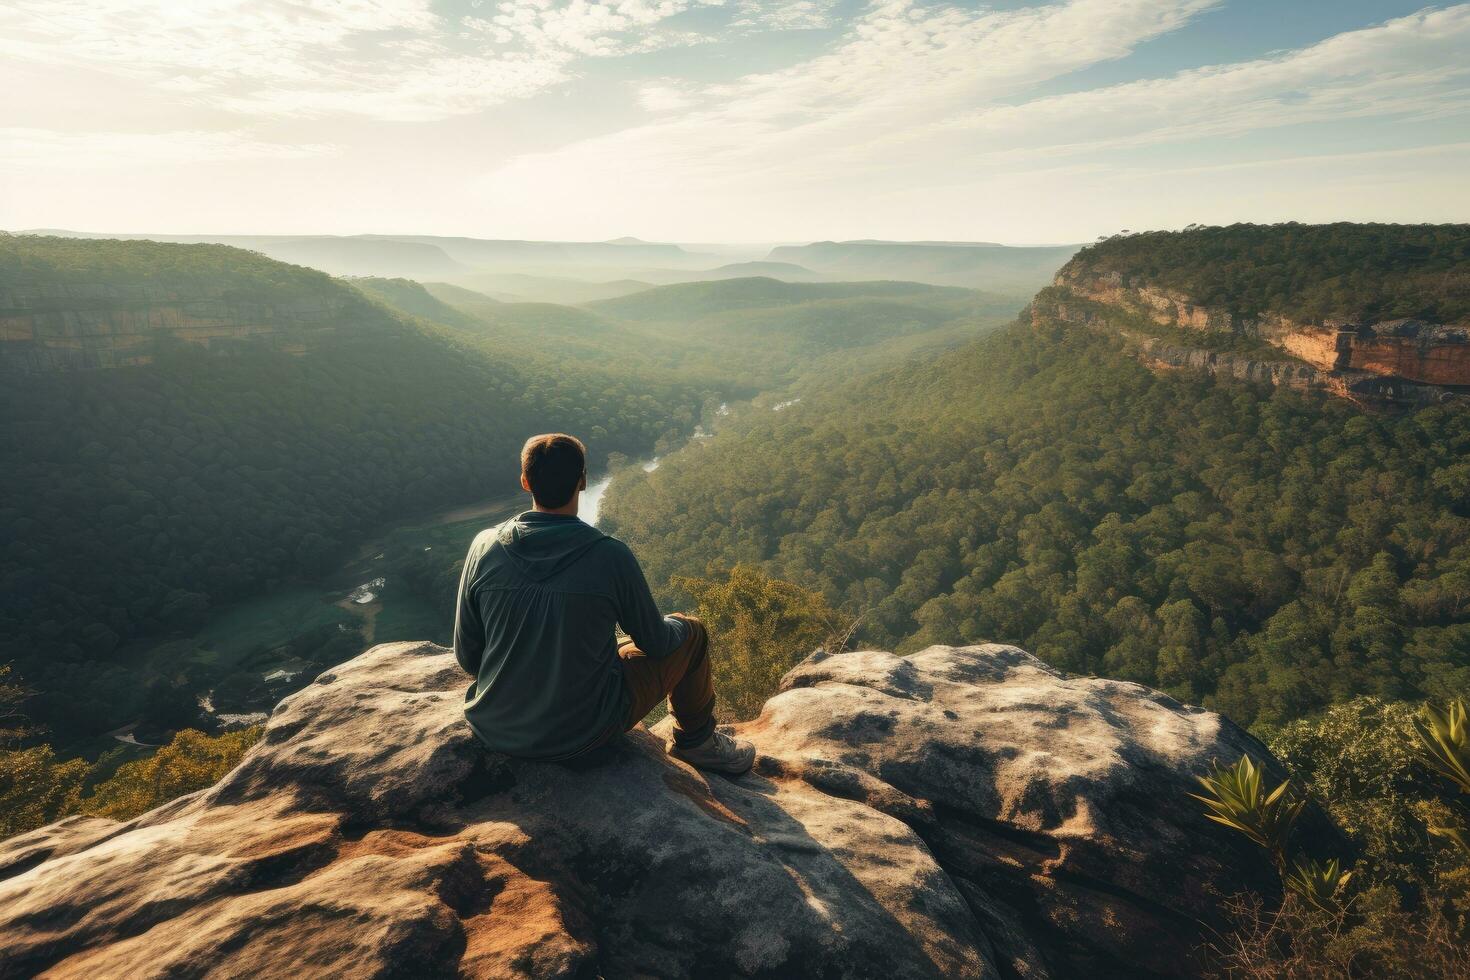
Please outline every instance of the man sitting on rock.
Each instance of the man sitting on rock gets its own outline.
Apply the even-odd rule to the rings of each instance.
[[[464,712],[472,729],[490,749],[520,758],[559,762],[582,756],[632,728],[667,696],[674,716],[672,755],[698,767],[735,776],[752,768],[754,746],[716,731],[707,632],[699,619],[685,615],[660,616],[636,557],[626,545],[577,518],[580,494],[586,487],[585,446],[576,438],[563,434],[544,434],[529,438],[521,452],[521,487],[532,494],[533,509],[477,535],[468,551],[459,587],[453,646],[459,663],[473,678]],[[620,625],[630,638],[618,643],[614,624]]]

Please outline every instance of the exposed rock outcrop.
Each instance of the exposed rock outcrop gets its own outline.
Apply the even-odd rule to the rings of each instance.
[[[214,348],[244,342],[264,342],[277,349],[300,352],[323,332],[333,329],[349,307],[350,294],[341,289],[286,296],[254,297],[203,287],[187,291],[143,285],[104,283],[61,283],[0,288],[0,365],[30,371],[42,371],[116,367],[150,363],[160,339]]]
[[[1097,323],[1100,318],[1086,308],[1090,304],[1124,312],[1159,326],[1204,334],[1232,334],[1257,339],[1292,357],[1271,359],[1195,348],[1137,335],[1111,324],[1110,329],[1129,338],[1153,367],[1187,367],[1249,381],[1316,391],[1360,401],[1401,401],[1425,404],[1470,398],[1470,326],[1423,322],[1407,319],[1378,323],[1301,323],[1273,313],[1251,318],[1196,305],[1187,297],[1143,284],[1127,284],[1116,272],[1102,278],[1079,278],[1064,271],[1056,279],[1066,298],[1050,305],[1057,317],[1079,323]]]
[[[1185,793],[1210,761],[1266,751],[1227,720],[1132,683],[1067,677],[1013,646],[934,647],[904,658],[880,651],[813,656],[793,670],[758,719],[741,727],[763,753],[757,771],[737,780],[707,777],[667,757],[658,734],[639,729],[579,767],[515,762],[482,752],[460,717],[464,679],[447,650],[423,643],[376,646],[280,704],[261,743],[217,785],[126,823],[74,818],[0,845],[0,975],[72,977],[237,976],[745,976],[966,977],[1177,976],[1191,972],[1206,926],[1220,924],[1213,889],[1273,891],[1273,875],[1260,852],[1204,820]]]

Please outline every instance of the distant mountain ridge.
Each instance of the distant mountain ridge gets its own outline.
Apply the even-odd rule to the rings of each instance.
[[[584,283],[614,283],[626,280],[658,284],[763,275],[795,282],[873,280],[903,280],[986,290],[1024,299],[1043,286],[1076,250],[1075,246],[1008,246],[985,242],[896,242],[871,239],[776,246],[684,245],[625,237],[606,241],[547,241],[407,234],[313,235],[191,235],[148,233],[104,233],[48,230],[26,233],[76,238],[144,239],[164,242],[225,244],[257,251],[281,261],[310,266],[335,275],[445,280],[471,288],[487,289],[477,278],[515,274],[539,280],[578,280]],[[523,290],[488,288],[514,299],[580,303],[607,297],[618,290],[589,291],[545,281]]]
[[[750,309],[808,301],[856,298],[935,296],[955,300],[965,297],[969,291],[917,282],[882,281],[826,283],[793,283],[769,277],[757,276],[676,284],[657,287],[624,297],[586,304],[589,309],[611,317],[640,320],[656,320],[668,317],[683,317],[741,309]]]
[[[773,247],[766,259],[797,264],[827,276],[842,279],[901,279],[972,288],[1026,297],[1045,285],[1080,246],[1015,247],[988,243],[857,241],[831,241]]]
[[[445,278],[464,270],[462,265],[434,243],[373,236],[296,236],[125,234],[81,232],[62,230],[39,230],[22,234],[81,239],[141,240],[175,244],[218,244],[254,251],[280,262],[305,266],[339,276],[375,276],[421,278]]]
[[[101,233],[41,228],[21,234],[90,239],[146,240],[188,244],[224,244],[256,251],[280,261],[309,266],[336,275],[445,279],[491,267],[527,272],[542,272],[553,269],[619,269],[656,264],[684,269],[721,264],[720,256],[692,253],[675,244],[635,242],[569,242],[483,239],[451,236],[366,234],[342,236],[322,235],[230,235],[143,233]]]

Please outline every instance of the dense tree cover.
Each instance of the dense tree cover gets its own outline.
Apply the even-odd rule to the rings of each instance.
[[[714,314],[741,310],[766,309],[824,300],[866,298],[902,299],[909,298],[938,304],[964,303],[976,295],[972,290],[896,281],[830,283],[794,283],[767,277],[751,277],[666,285],[620,297],[586,304],[589,309],[614,319],[636,321],[684,321]]]
[[[1272,312],[1315,323],[1327,318],[1380,320],[1416,316],[1438,322],[1456,322],[1470,318],[1470,224],[1412,225],[1340,223],[1324,225],[1289,223],[1272,225],[1237,224],[1225,227],[1192,227],[1181,232],[1147,232],[1117,235],[1083,249],[1063,268],[1061,276],[1120,274],[1130,283],[1146,283],[1180,291],[1198,303],[1244,315]]]
[[[34,235],[12,235],[0,232],[0,288],[63,284],[109,284],[169,290],[206,288],[214,295],[291,297],[332,287],[332,281],[325,273],[272,260],[257,253],[221,245],[187,245],[138,240],[80,239]]]
[[[356,279],[353,288],[319,273],[222,246],[16,236],[0,239],[5,284],[36,287],[99,282],[177,290],[191,296],[249,295],[263,301],[307,291],[342,311],[333,329],[314,334],[306,354],[295,356],[246,342],[226,354],[159,338],[149,366],[65,374],[10,372],[0,393],[0,462],[10,475],[0,492],[0,663],[11,662],[34,694],[26,710],[62,744],[144,718],[150,738],[198,723],[196,695],[214,688],[218,710],[237,710],[270,697],[260,671],[248,663],[215,664],[188,651],[139,663],[129,642],[196,628],[223,603],[324,574],[373,527],[515,487],[516,449],[528,432],[565,428],[586,438],[597,462],[612,454],[635,458],[679,442],[718,403],[812,374],[824,377],[974,334],[983,312],[999,323],[1007,304],[969,291],[890,283],[796,288],[769,280],[747,280],[675,293],[690,310],[687,319],[637,323],[552,304],[500,303],[453,290],[454,306],[409,280]],[[320,665],[359,637],[327,622],[293,640],[289,658]],[[434,552],[403,576],[409,590],[426,591],[443,576],[446,557]],[[660,289],[641,300],[669,317],[680,307]]]
[[[838,242],[816,242],[805,245],[776,246],[767,258],[796,263],[830,276],[853,279],[907,279],[975,288],[1026,298],[1051,279],[1056,270],[1077,250],[1077,245],[1016,247],[987,243],[945,242],[896,242],[865,240]]]
[[[706,564],[747,562],[822,593],[848,613],[864,613],[862,641],[912,650],[933,642],[1011,641],[1066,669],[1134,680],[1218,707],[1242,722],[1283,723],[1359,693],[1398,699],[1452,694],[1470,687],[1470,412],[1451,406],[1400,414],[1367,414],[1349,404],[1188,374],[1153,375],[1100,333],[1043,319],[1037,328],[1023,322],[938,358],[838,386],[779,413],[754,415],[643,474],[631,473],[604,501],[604,523],[635,547],[655,583],[705,571]]]
[[[365,277],[349,280],[353,286],[362,292],[401,312],[460,328],[473,328],[476,324],[475,318],[435,297],[422,284],[408,279],[394,278]]]
[[[725,720],[744,720],[757,716],[765,701],[777,692],[781,677],[801,659],[820,647],[831,653],[843,650],[853,628],[852,620],[836,611],[819,592],[767,576],[752,565],[742,564],[707,576],[677,578],[673,584],[695,600],[694,610],[709,631],[715,651],[712,662],[719,716]]]
[[[180,731],[172,741],[149,757],[120,763],[109,754],[90,765],[82,759],[60,760],[48,745],[14,750],[0,749],[0,839],[32,830],[66,816],[84,813],[124,821],[180,796],[209,786],[233,768],[263,732],[258,727],[212,737],[193,730]]]
[[[146,812],[163,803],[211,785],[237,765],[247,750],[258,741],[263,733],[262,727],[254,727],[211,737],[192,729],[178,732],[171,742],[148,757],[124,763],[105,779],[96,783],[91,792],[80,804],[82,812],[123,821]],[[105,756],[97,768],[106,766]]]
[[[28,692],[13,681],[11,664],[0,665],[0,746],[7,746],[17,741],[27,733],[29,723],[21,708]]]
[[[676,376],[726,398],[744,398],[765,391],[892,363],[921,349],[950,347],[1010,318],[1018,305],[1014,300],[969,290],[902,282],[808,284],[757,277],[664,286],[576,308],[544,303],[509,303],[465,298],[463,290],[429,287],[435,298],[478,319],[481,327],[467,331],[489,346],[512,343],[528,357],[542,357],[546,371],[568,361],[614,365],[633,378]]]
[[[417,321],[406,320],[325,277],[225,247],[17,238],[0,239],[0,257],[43,285],[101,271],[155,283],[193,276],[219,290],[243,278],[265,289],[275,275],[290,283],[300,274],[342,299],[342,323],[301,357],[247,345],[228,355],[178,343],[160,343],[152,365],[58,374],[9,372],[0,390],[0,610],[0,655],[36,693],[26,711],[60,736],[102,731],[135,720],[146,699],[179,703],[178,678],[147,676],[112,656],[126,640],[200,622],[212,605],[323,570],[366,531],[384,522],[515,487],[518,446],[530,432],[564,428],[583,433],[598,453],[643,454],[671,433],[691,431],[708,394],[676,378],[634,380],[597,365],[549,372],[507,350],[500,355]],[[230,270],[219,283],[208,277],[220,266]]]

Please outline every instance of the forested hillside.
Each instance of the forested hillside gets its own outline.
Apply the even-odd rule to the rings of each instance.
[[[904,649],[991,639],[1018,643],[1061,668],[1147,682],[1185,699],[1217,706],[1242,723],[1283,723],[1360,692],[1396,699],[1448,695],[1470,686],[1470,411],[1447,407],[1400,414],[1367,414],[1347,404],[1187,374],[1155,375],[1095,331],[1049,322],[1022,322],[953,352],[822,392],[784,411],[756,416],[617,485],[604,507],[605,522],[634,545],[654,582],[744,560],[820,589],[849,613],[863,615],[861,642]]]
[[[924,301],[931,305],[953,305],[974,295],[969,290],[931,286],[916,282],[897,282],[793,283],[767,277],[749,277],[669,285],[621,297],[588,304],[589,308],[613,318],[637,321],[667,321],[747,309],[765,309],[816,301],[861,298],[897,298]]]
[[[155,241],[70,238],[0,234],[0,287],[29,290],[100,283],[163,289],[184,289],[197,285],[218,289],[243,297],[265,293],[277,298],[292,297],[327,285],[331,277],[315,270],[282,263],[252,252],[220,245],[183,246]]]
[[[472,328],[477,324],[474,318],[433,295],[420,283],[409,279],[395,278],[363,277],[349,281],[361,292],[401,312],[458,328]],[[467,290],[456,290],[475,302],[494,303],[488,297],[480,296]]]
[[[944,349],[1006,322],[1020,304],[1011,299],[976,291],[906,282],[838,283],[790,283],[759,277],[662,286],[576,308],[544,303],[502,303],[452,287],[428,286],[431,295],[476,320],[472,325],[456,324],[479,342],[508,343],[527,358],[540,358],[544,370],[554,372],[570,361],[615,370],[624,378],[675,377],[733,399],[893,364],[924,350]]]
[[[1332,317],[1368,322],[1413,316],[1444,324],[1470,319],[1470,224],[1407,225],[1342,223],[1322,225],[1284,224],[1272,225],[1237,224],[1226,227],[1198,227],[1179,232],[1147,232],[1115,236],[1080,251],[1060,272],[1064,280],[1116,275],[1131,283],[1146,283],[1183,293],[1198,304],[1249,317],[1271,312],[1313,323]]]
[[[0,465],[8,474],[0,493],[0,657],[34,693],[25,710],[64,743],[144,718],[193,718],[195,697],[213,690],[221,703],[259,703],[265,690],[236,698],[249,676],[239,656],[215,658],[220,630],[212,618],[240,599],[321,578],[382,524],[501,495],[515,488],[517,450],[528,433],[564,429],[584,436],[597,466],[612,453],[633,459],[680,444],[719,403],[812,378],[822,381],[933,348],[952,346],[1011,315],[1013,304],[968,291],[896,283],[822,286],[743,280],[648,291],[618,316],[546,303],[501,303],[465,290],[380,278],[343,281],[226,246],[16,236],[0,238],[0,288],[11,290],[13,315],[34,317],[44,305],[48,332],[6,343],[72,345],[70,303],[85,303],[99,343],[114,343],[120,323],[134,332],[128,367],[60,372],[34,369],[44,361],[16,359],[0,387]],[[252,320],[231,320],[242,302],[257,319],[304,295],[322,312],[307,344],[264,343]],[[312,663],[352,654],[358,636],[337,617],[323,617],[267,662]],[[439,581],[459,555],[435,550],[402,565],[398,588]],[[172,324],[198,321],[201,297],[210,302],[219,343],[199,344]],[[206,627],[214,638],[154,656],[155,638],[192,636]]]
[[[249,344],[226,354],[184,343],[159,345],[152,364],[108,370],[7,373],[0,388],[0,610],[0,663],[14,662],[20,680],[37,692],[26,711],[61,735],[103,730],[135,719],[149,689],[178,679],[140,675],[111,659],[119,643],[198,622],[213,606],[319,570],[383,520],[483,497],[490,487],[514,486],[518,447],[528,432],[562,428],[586,434],[600,460],[606,453],[646,454],[660,438],[691,430],[709,393],[672,377],[657,385],[575,365],[547,373],[539,363],[400,316],[323,275],[222,246],[0,238],[0,276],[19,291],[103,276],[124,283],[201,283],[282,298],[300,285],[331,292],[343,311],[336,330],[299,356]]]
[[[1020,247],[980,242],[907,242],[864,240],[777,246],[769,253],[769,260],[794,263],[836,279],[903,279],[984,290],[1024,298],[1046,283],[1077,249],[1077,245]]]

